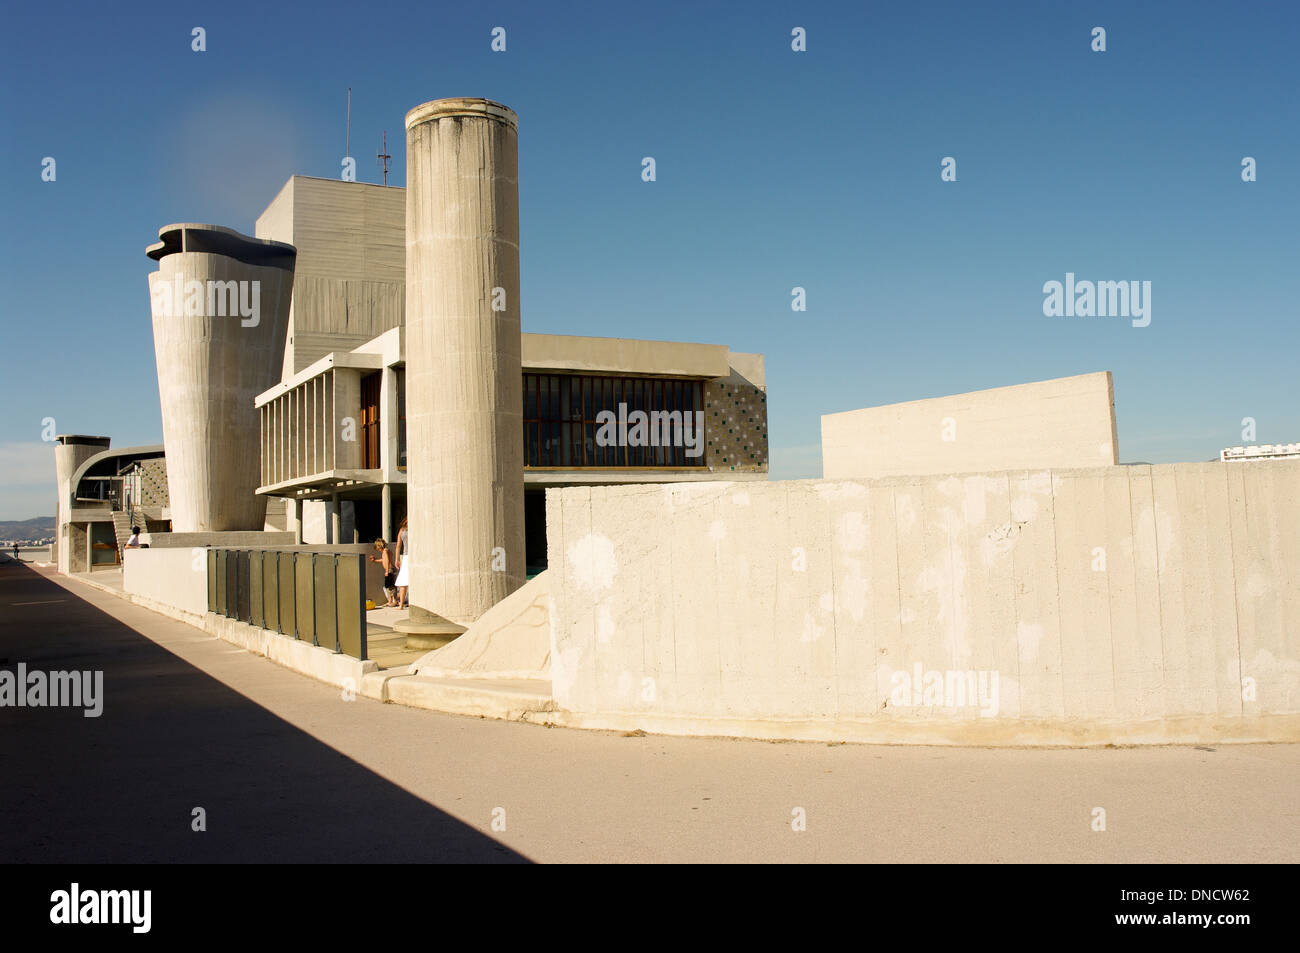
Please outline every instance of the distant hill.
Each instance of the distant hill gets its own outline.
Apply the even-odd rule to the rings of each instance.
[[[47,516],[15,521],[0,521],[0,540],[12,540],[20,542],[32,541],[49,538],[55,536],[55,516]]]

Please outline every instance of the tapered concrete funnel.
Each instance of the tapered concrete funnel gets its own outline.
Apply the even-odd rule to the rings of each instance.
[[[253,399],[278,381],[283,359],[296,256],[293,245],[253,238],[220,226],[176,223],[159,229],[160,241],[146,249],[147,256],[159,263],[158,271],[148,274],[172,524],[176,532],[261,530],[264,525],[266,498],[256,494],[260,473],[260,419]]]
[[[408,480],[411,621],[402,630],[453,633],[474,620],[522,585],[525,579],[519,261],[517,116],[503,105],[483,99],[445,99],[425,103],[407,113],[406,273]]]

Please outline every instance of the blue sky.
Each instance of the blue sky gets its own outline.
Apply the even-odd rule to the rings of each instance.
[[[741,3],[314,4],[312,15],[274,3],[141,4],[127,9],[30,4],[8,10],[0,48],[0,366],[8,412],[0,416],[0,519],[53,513],[53,452],[40,438],[45,417],[61,432],[110,434],[119,447],[162,439],[143,248],[171,221],[213,222],[246,231],[292,173],[337,177],[344,152],[346,89],[352,87],[352,150],[361,180],[380,181],[374,156],[387,129],[395,184],[405,182],[403,114],[417,103],[448,96],[486,96],[519,113],[523,328],[528,331],[706,341],[766,354],[773,478],[818,476],[820,414],[1098,370],[1114,371],[1121,460],[1204,460],[1241,441],[1241,418],[1256,418],[1258,443],[1300,441],[1300,386],[1295,350],[1300,303],[1300,115],[1299,6],[1289,3]],[[1143,329],[1117,318],[1047,319],[1042,285],[1072,271],[1081,279],[1151,281],[1152,323]],[[940,182],[942,157],[957,159],[957,182]],[[1257,159],[1258,182],[1241,182],[1242,157]],[[791,312],[792,287],[807,289],[808,311]],[[641,181],[641,157],[656,158],[657,182]],[[1090,50],[1092,27],[1107,29],[1107,52]],[[790,50],[793,27],[807,29],[807,53]],[[494,26],[506,27],[506,53],[489,49]],[[191,51],[192,27],[207,30],[207,52]],[[57,181],[41,181],[42,157],[57,159]]]

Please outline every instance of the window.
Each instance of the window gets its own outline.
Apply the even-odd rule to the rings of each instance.
[[[398,469],[403,471],[407,470],[407,441],[405,371],[404,367],[398,367],[396,371],[397,407],[398,423]]]
[[[690,427],[691,442],[702,450],[705,441],[697,423],[703,420],[703,381],[696,380],[610,377],[525,373],[523,418],[525,466],[565,468],[602,467],[691,467],[704,465],[703,454],[688,457],[683,425]],[[609,411],[617,422],[620,418],[620,405],[624,405],[621,420],[638,410],[653,416],[659,427],[646,426],[647,438],[654,429],[652,445],[632,446],[630,440],[608,442],[612,445],[599,445],[597,438],[601,426],[596,417],[603,411]]]
[[[380,393],[382,372],[375,372],[361,378],[361,411],[362,469],[376,469],[381,467],[380,442]]]

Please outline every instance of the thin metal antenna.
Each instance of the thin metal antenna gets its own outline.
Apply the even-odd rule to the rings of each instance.
[[[350,110],[351,90],[349,86],[347,93],[347,127],[345,147],[345,156],[350,156]]]
[[[383,135],[383,151],[377,155],[377,159],[381,162],[383,170],[383,184],[387,186],[387,178],[389,171],[388,163],[392,156],[387,153],[386,142],[386,129]]]

